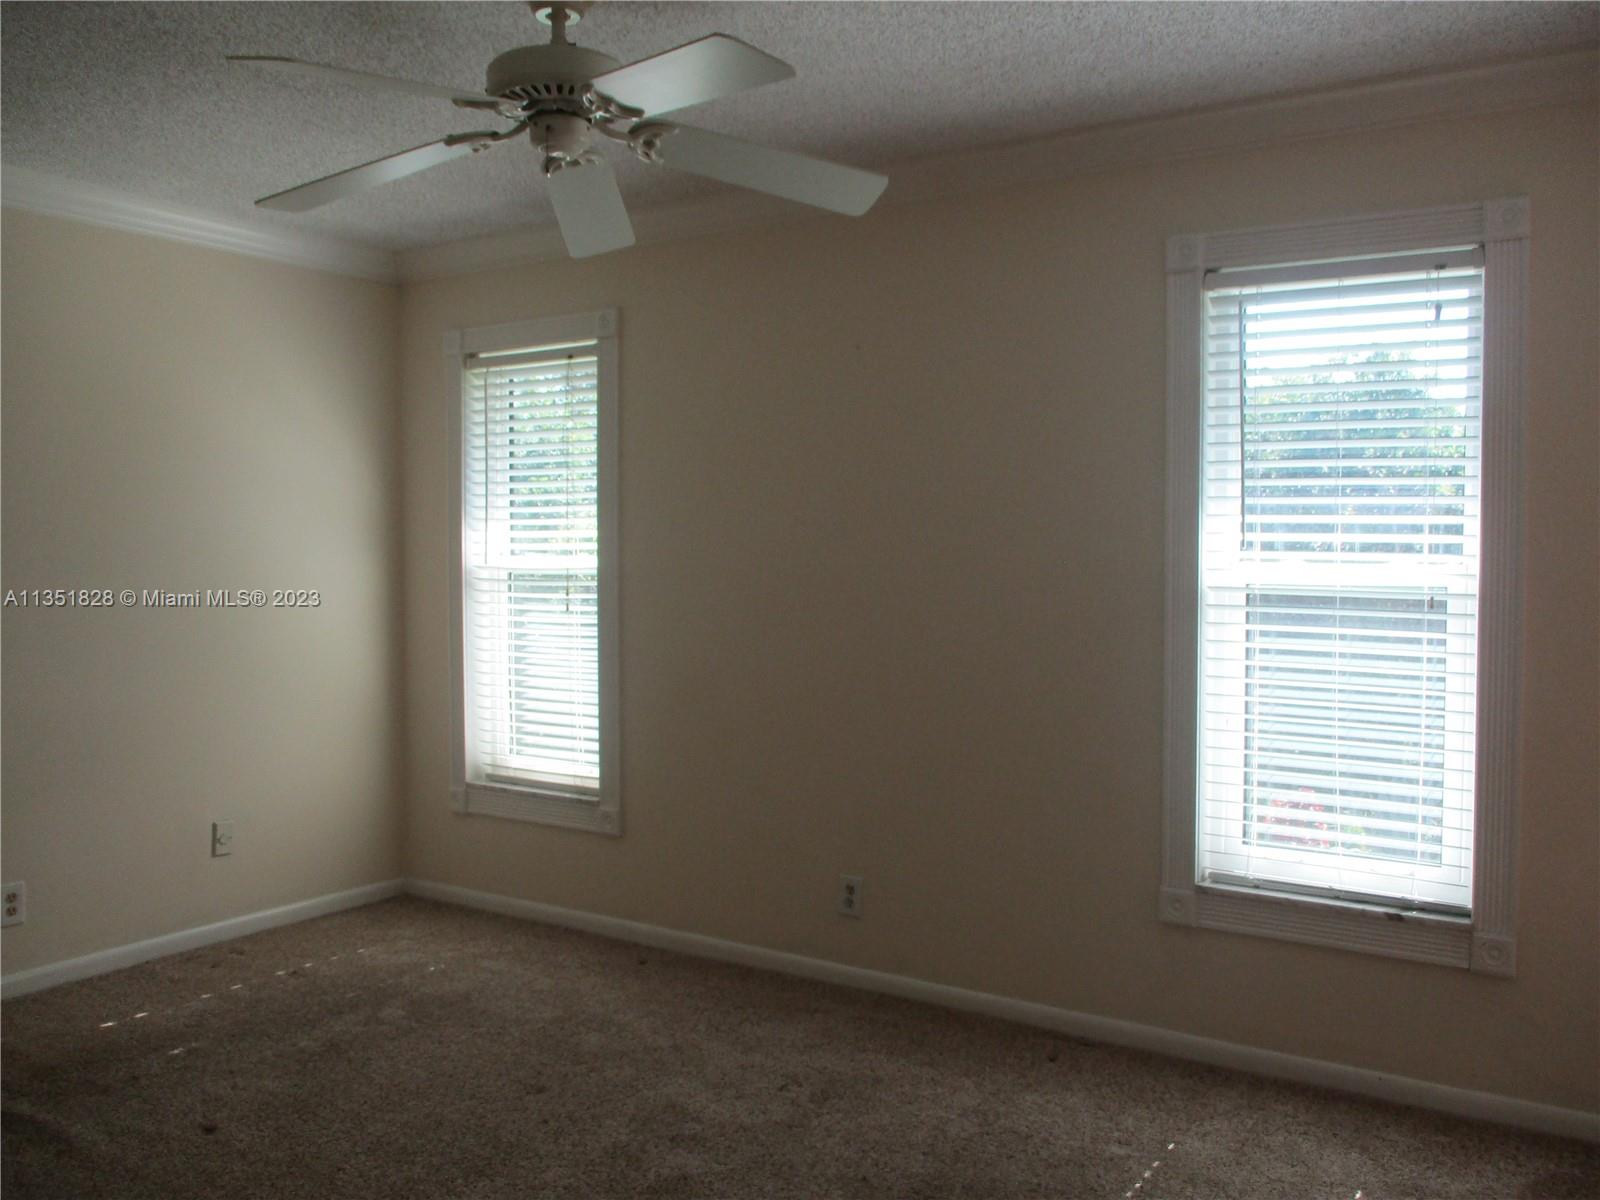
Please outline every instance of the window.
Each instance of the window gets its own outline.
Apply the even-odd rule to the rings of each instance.
[[[615,314],[610,311],[472,330],[446,337],[446,355],[457,403],[457,585],[453,590],[456,704],[455,803],[456,809],[614,833],[620,830],[616,581],[616,492],[617,426]]]
[[[1514,831],[1517,474],[1526,204],[1513,201],[1304,227],[1174,239],[1169,257],[1169,567],[1167,820],[1162,913],[1169,920],[1363,949],[1510,974],[1514,964],[1511,877]]]

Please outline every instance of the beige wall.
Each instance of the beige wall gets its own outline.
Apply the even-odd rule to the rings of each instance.
[[[1092,176],[1000,194],[649,247],[579,263],[554,262],[410,286],[404,294],[403,351],[410,874],[1339,1062],[1578,1108],[1600,1109],[1600,826],[1597,822],[1597,286],[1596,111],[1587,107],[1442,123]],[[1519,976],[1516,980],[1159,924],[1165,237],[1173,234],[1526,194],[1533,204],[1531,388],[1527,432],[1526,687]],[[614,839],[449,812],[447,408],[439,342],[443,330],[615,304],[621,308],[624,837]],[[841,920],[832,908],[839,873],[865,874],[865,919]]]
[[[1596,114],[1591,107],[1446,123],[1087,177],[1010,192],[709,238],[394,289],[8,210],[4,218],[3,587],[319,587],[318,611],[4,611],[3,879],[28,881],[30,921],[5,933],[4,971],[21,969],[405,873],[1315,1057],[1573,1107],[1600,1109],[1600,768],[1596,759],[1600,406]],[[1164,238],[1170,234],[1519,194],[1534,210],[1520,972],[1516,981],[1160,924],[1154,918],[1159,859]],[[622,309],[625,835],[615,840],[448,811],[447,413],[439,338],[444,329],[613,305]],[[834,916],[834,889],[841,871],[866,875],[864,921]],[[236,821],[236,855],[207,857],[211,819]],[[404,575],[395,527],[404,477]]]
[[[399,681],[395,288],[10,210],[4,212],[3,588],[320,588],[324,604],[317,610],[4,610],[3,879],[28,883],[29,920],[5,932],[6,973],[398,875]],[[209,822],[234,820],[236,853],[209,858]]]

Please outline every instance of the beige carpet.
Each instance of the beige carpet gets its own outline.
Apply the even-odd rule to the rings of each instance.
[[[672,955],[412,899],[399,899],[62,987],[4,1005],[4,1194],[7,1200],[246,1198],[521,1200],[549,1197],[1003,1197],[1390,1200],[1401,1197],[1600,1197],[1600,1149],[1209,1069],[882,997]]]

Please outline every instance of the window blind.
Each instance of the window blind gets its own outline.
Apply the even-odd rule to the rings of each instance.
[[[465,678],[469,776],[478,782],[549,786],[566,793],[598,793],[600,762],[598,515],[598,362],[593,342],[476,356],[468,360],[464,394],[463,515]]]
[[[1469,911],[1471,894],[1482,307],[1482,261],[1457,251],[1424,268],[1417,261],[1317,264],[1297,279],[1292,269],[1208,279],[1205,325],[1197,863],[1198,881],[1314,892],[1452,911]]]

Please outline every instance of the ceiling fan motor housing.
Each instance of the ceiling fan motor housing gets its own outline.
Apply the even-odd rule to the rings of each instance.
[[[593,158],[588,153],[590,142],[590,124],[585,118],[565,113],[548,113],[532,119],[528,129],[532,142],[545,156],[547,173],[557,165],[578,163]]]
[[[601,52],[569,44],[552,43],[520,47],[497,56],[488,66],[486,90],[490,95],[530,106],[532,111],[555,111],[584,112],[581,91],[591,80],[620,66],[619,60]]]

